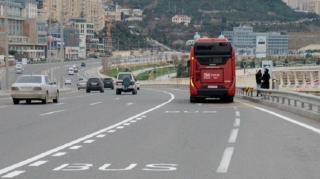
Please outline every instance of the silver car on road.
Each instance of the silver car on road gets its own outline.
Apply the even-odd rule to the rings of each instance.
[[[55,103],[57,103],[59,98],[59,91],[55,82],[52,82],[48,76],[44,75],[23,75],[18,78],[16,82],[12,84],[11,93],[12,98],[14,104],[18,104],[22,100],[26,100],[26,103],[31,103],[31,100],[41,100],[43,104],[45,104],[51,99]]]

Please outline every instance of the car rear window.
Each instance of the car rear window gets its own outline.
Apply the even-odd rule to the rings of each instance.
[[[90,82],[100,82],[100,79],[96,78],[91,78],[87,81]]]
[[[112,81],[112,78],[104,78],[104,81]]]
[[[130,74],[119,74],[118,76],[118,80],[122,80],[127,77],[128,78],[131,80],[132,79],[132,75]]]
[[[41,83],[42,81],[42,77],[40,76],[20,76],[16,82],[17,83]]]

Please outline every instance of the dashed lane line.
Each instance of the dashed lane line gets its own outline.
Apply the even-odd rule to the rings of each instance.
[[[95,136],[98,138],[102,138],[106,136],[105,134],[103,134]]]
[[[95,141],[96,140],[87,140],[82,143],[91,143]]]
[[[231,143],[235,143],[236,141],[239,129],[233,129],[231,132],[228,142]]]
[[[66,111],[64,110],[57,110],[59,111],[54,111],[42,114],[39,115],[42,116],[58,113]]]
[[[49,161],[38,161],[36,162],[35,162],[29,165],[30,166],[36,166],[37,167],[42,165],[48,162]]]
[[[31,163],[48,156],[51,155],[56,155],[58,151],[59,154],[64,152],[59,152],[60,151],[75,145],[81,142],[85,143],[89,143],[88,141],[92,142],[95,140],[89,140],[89,139],[101,134],[105,132],[113,129],[130,121],[136,118],[146,114],[164,106],[168,104],[174,100],[175,96],[171,93],[159,90],[153,90],[151,91],[156,91],[168,94],[170,95],[170,99],[165,102],[158,105],[154,107],[135,115],[124,120],[111,126],[107,127],[95,132],[82,137],[70,142],[63,145],[50,150],[35,156],[25,160],[12,165],[7,167],[0,170],[0,175],[4,174],[21,167]]]
[[[58,157],[62,156],[66,154],[66,152],[59,152],[57,153],[52,155],[52,156],[57,157]]]
[[[4,176],[1,177],[3,178],[12,178],[17,176],[25,172],[26,171],[15,171],[13,172],[12,172]]]
[[[110,130],[106,132],[111,133],[116,132],[116,130],[115,130]]]
[[[224,152],[220,163],[218,168],[216,172],[219,173],[226,173],[228,169],[233,153],[234,149],[233,147],[227,147]]]
[[[240,126],[240,118],[236,118],[234,124],[235,128],[236,127]]]
[[[68,149],[75,150],[81,148],[83,146],[73,146]]]

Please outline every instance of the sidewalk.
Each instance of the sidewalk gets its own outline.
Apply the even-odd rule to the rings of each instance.
[[[157,77],[156,80],[168,80],[172,78],[172,77],[176,77],[177,75],[177,73],[171,73],[169,74],[168,74],[160,76]]]

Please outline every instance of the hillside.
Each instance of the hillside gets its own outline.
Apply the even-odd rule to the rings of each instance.
[[[319,31],[320,23],[319,16],[313,13],[308,13],[296,12],[291,9],[281,0],[207,0],[187,1],[183,0],[179,1],[173,0],[115,0],[119,4],[129,8],[139,8],[144,10],[143,15],[143,22],[126,22],[125,25],[134,25],[142,35],[150,37],[160,42],[171,46],[178,49],[185,49],[184,44],[175,43],[179,40],[184,41],[192,38],[195,32],[199,31],[202,36],[218,36],[222,30],[232,30],[232,27],[244,24],[249,24],[254,27],[254,31],[258,31],[262,32],[267,31],[296,32],[315,32]],[[181,24],[173,24],[170,19],[177,14],[182,14],[191,16],[191,23],[187,28]],[[116,28],[111,30],[115,32]]]

